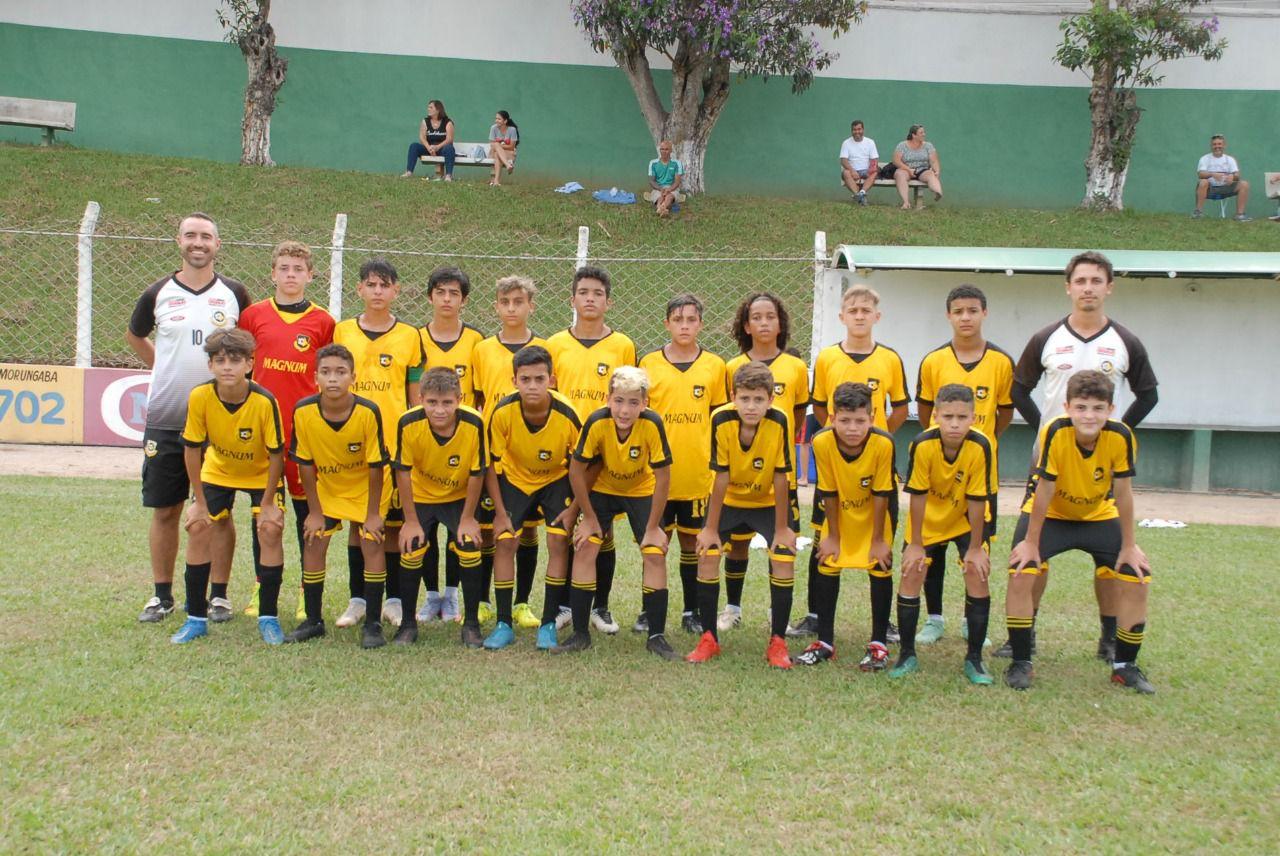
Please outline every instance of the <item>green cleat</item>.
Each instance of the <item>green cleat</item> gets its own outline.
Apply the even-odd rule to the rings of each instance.
[[[917,633],[915,641],[919,645],[924,645],[933,644],[939,641],[944,636],[944,623],[942,619],[929,618]]]
[[[919,671],[918,659],[913,655],[908,655],[900,660],[889,672],[889,678],[902,678]]]
[[[966,659],[964,663],[964,673],[969,682],[974,685],[983,686],[988,686],[994,683],[993,679],[985,667],[981,660],[976,660]]]

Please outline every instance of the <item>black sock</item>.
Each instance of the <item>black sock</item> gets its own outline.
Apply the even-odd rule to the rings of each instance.
[[[574,635],[589,633],[589,617],[593,600],[595,595],[595,584],[584,582],[575,581],[571,584],[570,603],[572,614]]]
[[[1136,662],[1145,633],[1145,622],[1136,623],[1130,630],[1118,629],[1116,635],[1116,644],[1115,663],[1136,663]]]
[[[531,543],[527,543],[522,533],[516,556],[516,578],[515,603],[528,603],[532,590],[536,575],[539,550],[536,534]]]
[[[870,575],[871,633],[871,641],[885,644],[887,630],[893,603],[893,577]]]
[[[399,587],[399,579],[401,567],[401,554],[397,552],[384,552],[386,568],[385,577],[385,590],[387,599],[401,599],[401,593]]]
[[[971,660],[980,660],[984,643],[987,635],[991,600],[990,596],[984,597],[976,597],[967,595],[965,612],[968,631],[968,648],[967,657]]]
[[[305,610],[308,621],[322,621],[322,606],[324,585],[326,570],[322,568],[315,571],[303,571],[302,578]]]
[[[253,515],[251,519],[250,532],[251,530],[251,549],[253,565],[255,570],[255,578],[260,584],[261,580],[256,576],[261,565],[261,546],[257,526],[257,515]]]
[[[730,557],[725,560],[724,583],[726,594],[726,603],[740,608],[748,565],[748,559],[737,559]]]
[[[416,623],[416,613],[420,581],[424,575],[426,556],[411,557],[404,554],[401,559],[398,577],[398,588],[401,594],[402,606],[402,623]]]
[[[364,574],[365,564],[362,549],[359,545],[348,545],[347,549],[348,555],[349,581],[350,598],[364,598]]]
[[[927,616],[943,615],[943,595],[945,575],[945,543],[940,556],[930,563],[927,570],[923,588],[925,601],[927,609]]]
[[[450,588],[456,588],[460,586],[462,562],[457,552],[457,544],[451,544],[445,551],[444,565],[445,569],[445,587]],[[478,569],[480,559],[478,550],[475,554],[475,565]]]
[[[919,621],[920,607],[920,596],[909,597],[899,593],[897,599],[897,608],[898,628],[900,636],[899,653],[900,659],[915,655],[915,637]]]
[[[278,616],[278,604],[279,594],[283,579],[283,565],[277,565],[271,566],[257,565],[257,577],[260,585],[258,595],[258,606],[259,616]]]
[[[815,611],[818,618],[817,639],[834,648],[834,624],[840,585],[840,576],[838,572],[829,574],[818,572],[813,580],[809,597],[810,610]]]
[[[464,623],[471,624],[478,624],[478,611],[482,593],[483,577],[481,568],[478,563],[475,567],[462,568],[461,588],[463,599],[463,615]]]
[[[195,564],[187,563],[185,568],[184,579],[186,591],[186,610],[189,616],[203,618],[207,618],[208,601],[206,595],[211,566],[209,562]]]
[[[771,610],[771,636],[785,637],[786,629],[788,625],[793,601],[794,578],[778,578],[771,573],[769,577]]]
[[[154,583],[154,595],[163,602],[173,602],[173,597],[172,591],[173,585],[171,581],[166,583]]]
[[[609,610],[609,599],[615,573],[617,554],[611,533],[606,538],[597,557],[596,564],[596,570],[597,578],[594,605],[596,609]]]
[[[209,595],[210,599],[215,598],[221,598],[226,599],[228,591],[228,583],[209,583],[210,594]]]
[[[698,609],[697,593],[697,554],[693,551],[686,552],[682,549],[679,555],[679,569],[682,587],[683,613],[693,613]]]
[[[818,591],[821,587],[817,545],[816,541],[811,548],[808,563],[807,588],[807,614],[817,616],[821,615]]]
[[[380,623],[383,599],[387,577],[386,571],[378,572],[372,571],[366,568],[364,576],[363,594],[366,605],[365,623]]]
[[[1012,659],[1030,661],[1032,656],[1031,652],[1032,646],[1033,619],[1024,617],[1007,616],[1006,621],[1012,654]]]
[[[497,621],[508,625],[512,625],[512,609],[514,588],[515,584],[514,580],[500,581],[495,581],[495,589],[497,613]]]
[[[566,588],[565,580],[544,577],[544,601],[541,621],[543,625],[555,622],[559,611],[559,605],[561,598],[562,590]]]
[[[556,605],[558,609],[567,609],[570,605],[570,592],[573,574],[574,557],[575,553],[572,543],[572,539],[568,539],[567,555],[566,557],[564,585],[560,586],[558,591],[559,599]]]
[[[704,632],[710,632],[718,641],[717,620],[717,612],[720,589],[720,583],[718,578],[711,580],[698,579],[698,601],[701,623]]]
[[[645,588],[642,595],[642,607],[649,621],[649,638],[665,634],[669,597],[667,588],[652,590]]]
[[[439,545],[437,527],[433,524],[427,534],[426,550],[421,559],[420,576],[427,592],[439,592]],[[405,588],[402,584],[401,589],[402,600],[405,593]],[[404,569],[406,560],[402,557],[401,564]]]
[[[1108,641],[1113,641],[1117,639],[1117,616],[1100,615],[1100,639]]]
[[[494,547],[482,547],[480,563],[480,586],[478,594],[480,602],[486,603],[490,602],[490,593],[492,585],[494,552]]]

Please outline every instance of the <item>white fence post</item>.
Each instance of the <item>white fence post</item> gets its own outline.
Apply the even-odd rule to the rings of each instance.
[[[580,226],[578,230],[578,241],[575,271],[587,265],[589,254],[589,244],[590,232],[589,227],[584,226]]]
[[[329,310],[330,315],[336,320],[341,320],[343,296],[343,255],[347,225],[347,215],[339,212],[335,217],[335,223],[331,241]]]
[[[92,365],[92,306],[93,278],[92,259],[93,239],[100,213],[100,205],[95,201],[89,201],[86,206],[78,232],[77,243],[77,294],[75,366],[85,368]]]
[[[811,350],[809,362],[810,368],[816,364],[817,356],[823,346],[822,337],[825,316],[829,310],[824,287],[825,272],[827,265],[827,240],[825,231],[816,231],[814,237],[814,253],[813,262],[814,276],[813,299],[813,317],[811,337]]]

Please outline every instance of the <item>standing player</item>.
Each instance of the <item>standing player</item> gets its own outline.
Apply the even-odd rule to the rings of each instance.
[[[886,667],[889,620],[893,598],[891,544],[893,532],[888,513],[889,499],[897,493],[892,436],[874,426],[872,416],[875,395],[867,385],[844,382],[835,388],[829,400],[831,424],[813,435],[812,445],[818,472],[815,509],[820,502],[826,512],[814,552],[819,560],[813,597],[818,616],[817,640],[794,660],[799,665],[816,665],[834,658],[834,624],[842,569],[866,570],[870,583],[871,638],[859,667],[864,671],[880,671]]]
[[[774,379],[773,407],[781,410],[786,418],[789,442],[794,443],[797,426],[802,423],[809,400],[809,379],[807,367],[803,360],[786,350],[789,339],[789,314],[778,297],[768,292],[755,292],[744,298],[738,306],[731,331],[741,351],[728,361],[726,370],[729,381],[729,397],[733,395],[732,379],[739,368],[753,361],[759,361],[768,367]],[[748,564],[749,540],[740,538],[731,541],[725,564],[726,605],[716,621],[719,631],[740,626],[742,596]],[[788,474],[792,516],[798,520],[799,514],[796,492],[796,474],[793,468]]]
[[[286,241],[276,246],[272,255],[271,279],[275,287],[274,296],[250,305],[240,316],[239,326],[254,337],[256,344],[253,356],[253,379],[274,396],[280,409],[286,447],[292,436],[292,415],[298,400],[316,393],[315,374],[316,352],[332,341],[335,322],[329,313],[305,297],[305,290],[314,277],[311,250],[298,241]],[[284,471],[287,488],[292,503],[300,552],[302,548],[303,522],[307,514],[307,506],[296,463],[287,458]],[[245,609],[246,615],[258,615],[256,596]],[[305,616],[305,606],[300,599],[298,610]]]
[[[220,244],[217,225],[208,215],[196,212],[180,220],[177,241],[182,261],[181,268],[150,285],[137,301],[124,336],[128,345],[152,372],[143,442],[142,505],[153,510],[149,533],[149,547],[154,593],[139,616],[139,622],[160,622],[174,610],[172,583],[177,554],[182,507],[190,492],[181,437],[191,390],[208,379],[208,364],[202,343],[213,331],[234,328],[241,312],[250,302],[244,286],[215,272],[214,263]],[[212,568],[213,594],[209,616],[217,622],[231,619],[231,605],[226,596],[230,564]],[[196,543],[197,552],[207,551],[209,545]],[[207,533],[195,533],[197,541],[207,537]],[[147,338],[154,330],[155,342]]]
[[[1040,435],[1035,487],[1024,506],[1013,537],[1006,604],[1008,630],[1014,657],[1004,679],[1011,688],[1025,690],[1031,686],[1035,578],[1043,574],[1044,562],[1061,553],[1078,549],[1090,554],[1095,564],[1095,580],[1103,580],[1115,589],[1108,594],[1116,609],[1117,633],[1111,681],[1146,695],[1156,691],[1135,662],[1145,633],[1150,565],[1136,542],[1132,482],[1136,469],[1136,441],[1128,426],[1109,418],[1114,411],[1114,385],[1103,372],[1087,370],[1076,373],[1066,384],[1066,413],[1048,422]]]
[[[754,361],[738,369],[733,376],[733,401],[713,413],[711,461],[715,474],[704,527],[697,536],[699,600],[703,633],[695,649],[685,658],[690,662],[704,662],[720,654],[716,618],[719,593],[720,554],[733,536],[761,535],[769,546],[770,569],[771,633],[765,659],[771,666],[786,669],[792,668],[784,637],[792,602],[796,533],[793,529],[787,474],[791,468],[792,442],[785,413],[771,406],[775,381],[766,364]]]
[[[419,401],[418,383],[425,358],[421,336],[416,328],[398,319],[391,310],[399,293],[398,272],[385,258],[375,257],[362,264],[359,273],[358,293],[363,302],[363,310],[357,317],[340,322],[334,330],[334,341],[350,350],[355,362],[354,393],[374,403],[378,408],[386,435],[383,442],[394,457],[394,431],[401,415]],[[367,551],[353,528],[348,544],[350,603],[336,623],[339,628],[354,626],[365,616],[363,557]],[[402,622],[402,611],[398,590],[400,559],[398,537],[386,539],[384,561],[387,571],[387,598],[382,610],[382,618],[397,626]],[[386,523],[387,528],[398,528],[404,517],[388,471],[384,491],[390,502]]]
[[[581,422],[606,402],[610,374],[619,366],[636,366],[637,358],[634,342],[627,336],[606,326],[605,317],[612,304],[611,296],[612,284],[609,273],[600,267],[585,266],[578,269],[573,276],[571,303],[575,313],[575,320],[572,326],[551,336],[547,341],[547,349],[553,358],[557,389],[568,398]],[[609,603],[616,563],[614,543],[610,537],[602,543],[597,564],[597,588],[590,622],[596,629],[606,634],[616,634],[620,628],[611,615]]]
[[[1105,301],[1114,289],[1113,265],[1104,254],[1085,251],[1071,258],[1066,268],[1066,292],[1073,306],[1069,316],[1038,331],[1029,341],[1016,365],[1012,390],[1013,403],[1033,431],[1039,430],[1042,415],[1051,419],[1061,415],[1065,406],[1067,381],[1081,370],[1099,370],[1115,385],[1123,376],[1135,398],[1120,420],[1134,430],[1158,402],[1157,381],[1143,344],[1133,333],[1105,315]],[[1115,651],[1117,606],[1111,598],[1113,587],[1104,579],[1095,580],[1095,594],[1099,605],[1100,629],[1097,658],[1110,661]],[[1048,577],[1044,573],[1037,578],[1034,599],[1037,609]],[[1038,408],[1030,395],[1043,378],[1043,404]],[[1009,656],[1008,644],[996,652],[996,656]]]
[[[947,318],[953,329],[952,341],[926,354],[919,366],[916,395],[919,424],[926,429],[936,426],[935,401],[942,387],[949,384],[962,384],[972,390],[975,416],[973,428],[983,434],[989,442],[997,469],[993,474],[988,516],[988,537],[994,536],[997,521],[998,439],[1013,418],[1012,394],[1013,362],[1010,356],[983,336],[982,326],[987,314],[987,302],[984,292],[972,285],[960,285],[949,292],[946,299]],[[942,605],[945,571],[945,561],[929,562],[924,588],[928,618],[914,641],[918,644],[931,644],[942,638],[945,626]]]
[[[283,569],[283,503],[278,491],[283,473],[284,441],[280,411],[271,393],[247,379],[254,362],[254,340],[245,330],[233,329],[211,333],[204,346],[213,380],[195,387],[190,396],[183,438],[185,445],[184,461],[194,495],[187,517],[187,531],[212,528],[212,538],[189,541],[189,546],[207,542],[216,553],[234,548],[232,509],[237,491],[246,491],[252,504],[253,523],[262,546],[255,558],[255,571],[261,585],[256,593],[259,631],[267,644],[282,644],[284,636],[277,619],[277,605]],[[208,634],[207,591],[212,553],[194,554],[189,550],[185,576],[188,619],[171,640],[182,645]],[[218,558],[230,565],[232,557],[227,554]]]
[[[706,505],[713,477],[706,463],[710,460],[712,411],[727,403],[727,375],[724,360],[698,346],[698,336],[703,326],[703,303],[692,294],[684,293],[667,302],[665,326],[672,340],[660,349],[644,356],[639,363],[650,381],[649,406],[661,416],[673,456],[669,492],[661,524],[669,537],[674,529],[679,542],[679,566],[683,595],[682,629],[699,636],[703,630],[698,619],[696,535],[705,524]],[[648,634],[650,626],[647,614],[642,611],[632,630]]]

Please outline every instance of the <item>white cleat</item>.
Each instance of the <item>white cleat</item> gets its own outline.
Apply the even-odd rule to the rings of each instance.
[[[339,617],[335,623],[338,628],[347,628],[355,626],[364,619],[366,612],[366,603],[364,599],[360,598],[351,598],[346,609]]]

